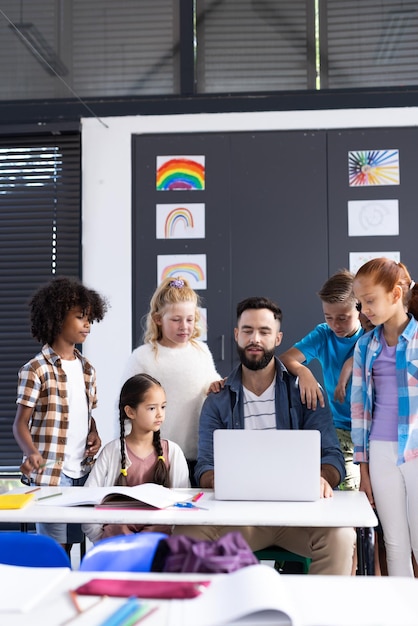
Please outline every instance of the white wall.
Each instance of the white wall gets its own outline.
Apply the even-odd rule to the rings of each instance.
[[[410,126],[418,126],[418,108],[414,108],[243,113],[113,117],[101,119],[87,118],[82,120],[82,169],[83,279],[86,285],[109,297],[111,307],[103,322],[93,327],[92,332],[85,345],[84,352],[97,369],[99,402],[95,415],[103,443],[119,435],[116,406],[124,367],[131,350],[132,307],[131,284],[131,135],[145,133],[283,130]]]

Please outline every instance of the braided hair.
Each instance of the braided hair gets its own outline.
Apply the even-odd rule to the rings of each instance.
[[[129,378],[123,385],[120,393],[119,406],[120,438],[121,462],[121,468],[119,477],[117,483],[119,485],[127,485],[127,479],[125,439],[125,425],[128,418],[125,412],[125,407],[130,406],[133,410],[144,401],[144,397],[147,391],[154,386],[162,387],[159,381],[147,374],[142,373]],[[169,474],[165,458],[164,458],[160,435],[160,431],[153,432],[153,445],[157,454],[157,463],[155,464],[153,482],[162,485],[166,487],[170,487]]]

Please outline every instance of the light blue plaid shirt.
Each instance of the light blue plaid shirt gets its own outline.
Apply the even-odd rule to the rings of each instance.
[[[414,458],[418,457],[418,322],[412,317],[398,340],[396,348],[396,369],[398,392],[398,465]],[[382,326],[379,326],[359,339],[355,347],[351,399],[352,425],[352,438],[354,445],[354,463],[368,462],[369,446],[369,438],[372,420],[374,402],[373,365],[382,348],[381,338]]]

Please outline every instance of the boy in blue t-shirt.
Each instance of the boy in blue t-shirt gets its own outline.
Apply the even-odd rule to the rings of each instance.
[[[325,320],[292,347],[279,357],[291,373],[299,377],[299,384],[302,402],[306,403],[307,407],[315,409],[318,403],[323,407],[324,399],[322,390],[307,364],[315,358],[321,363],[325,389],[327,394],[341,448],[345,457],[346,477],[340,488],[350,490],[359,489],[359,467],[353,464],[353,445],[351,439],[351,411],[350,407],[351,369],[352,358],[355,344],[364,331],[361,325],[352,286],[354,275],[344,268],[332,276],[327,280],[318,294],[321,299]]]

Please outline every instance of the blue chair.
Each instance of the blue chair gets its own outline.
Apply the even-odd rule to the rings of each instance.
[[[24,532],[2,531],[0,534],[0,563],[11,565],[31,567],[66,567],[71,568],[71,562],[66,552],[62,546],[52,538],[48,536]]]
[[[104,539],[95,544],[85,555],[81,561],[79,571],[118,571],[141,572],[149,572],[151,568],[157,548],[161,540],[167,538],[167,534],[155,532],[147,532],[142,532],[130,535],[120,535]]]

